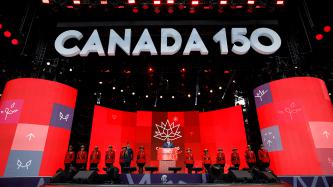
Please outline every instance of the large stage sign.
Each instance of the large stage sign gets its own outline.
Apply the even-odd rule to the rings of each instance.
[[[0,176],[8,177],[41,176],[53,176],[57,169],[62,167],[69,140],[77,94],[77,90],[65,85],[55,82],[41,79],[23,78],[9,81],[6,85],[0,103],[0,148],[1,152],[0,157]]]
[[[132,29],[125,29],[120,36],[114,29],[110,29],[108,41],[107,50],[104,50],[103,43],[97,29],[93,30],[89,38],[84,36],[79,30],[68,30],[61,33],[56,39],[54,43],[54,47],[59,54],[65,57],[73,57],[77,56],[86,57],[92,53],[98,54],[100,56],[115,56],[117,48],[122,50],[126,55],[138,56],[143,53],[147,53],[153,56],[160,54],[161,55],[175,55],[181,50],[183,41],[184,34],[173,28],[160,28],[160,40],[159,53],[149,31],[146,27],[135,45],[133,45],[132,36]],[[258,53],[264,55],[270,55],[276,52],[281,46],[281,38],[273,29],[262,27],[264,28],[256,28],[247,38],[248,28],[231,28],[230,33],[231,31],[231,47],[229,46],[227,38],[227,32],[226,28],[222,28],[210,39],[215,42],[216,48],[220,48],[220,55],[227,55],[230,47],[232,53],[239,55],[245,55],[251,48]],[[209,51],[196,28],[193,28],[185,43],[187,43],[181,53],[183,55],[190,55],[191,52],[198,52],[202,55],[208,55]],[[259,38],[265,38],[271,42],[269,44],[260,42]],[[85,43],[82,47],[78,47],[81,39],[84,39]],[[69,40],[75,41],[68,45]],[[158,33],[154,33],[155,36]]]
[[[324,81],[316,78],[306,77],[294,77],[271,82],[258,87],[254,90],[254,94],[263,142],[271,157],[271,168],[279,175],[333,175],[333,108]]]
[[[245,166],[244,154],[246,146],[246,138],[241,107],[239,106],[208,112],[153,112],[147,111],[127,112],[106,108],[99,106],[95,106],[94,116],[90,144],[90,154],[94,146],[99,146],[102,152],[102,160],[99,166],[100,170],[105,165],[104,161],[106,148],[111,145],[116,149],[116,161],[115,165],[119,168],[119,156],[122,146],[129,142],[134,151],[134,159],[136,156],[139,146],[144,146],[147,158],[147,165],[152,166],[158,166],[158,163],[156,147],[161,147],[166,138],[169,137],[175,145],[180,147],[180,153],[178,156],[177,166],[184,167],[184,150],[187,148],[192,148],[196,167],[202,167],[202,161],[203,149],[207,148],[214,164],[217,150],[220,147],[224,149],[227,161],[226,168],[230,167],[230,157],[232,148],[237,147],[241,156],[241,167]],[[130,164],[136,165],[135,160]]]

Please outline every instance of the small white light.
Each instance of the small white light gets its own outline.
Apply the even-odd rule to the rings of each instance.
[[[74,70],[71,68],[68,70],[71,72]]]
[[[201,95],[201,93],[199,91],[197,95]]]
[[[164,97],[161,95],[160,98],[161,99]]]
[[[147,95],[144,97],[148,98],[150,96]]]
[[[213,90],[211,88],[210,93],[213,93]]]
[[[329,96],[331,96],[331,93],[329,93]]]
[[[121,89],[120,92],[123,92],[123,89]]]
[[[190,98],[191,96],[191,94],[188,94],[187,97]]]
[[[133,97],[135,94],[135,92],[132,92]]]
[[[222,88],[223,87],[219,86],[219,90],[222,90]]]
[[[117,88],[113,86],[112,89],[115,90]]]
[[[49,66],[50,64],[50,62],[45,63]]]
[[[99,84],[103,84],[102,80],[101,82],[100,80]]]
[[[173,99],[176,97],[174,96],[170,97]]]
[[[234,80],[231,82],[236,83],[236,81]]]

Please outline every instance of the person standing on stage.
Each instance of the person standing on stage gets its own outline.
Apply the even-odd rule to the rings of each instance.
[[[120,156],[119,160],[121,168],[121,173],[124,173],[125,161],[126,147],[127,146],[123,146],[121,152],[120,151]]]
[[[98,146],[95,146],[93,151],[92,152],[90,156],[90,170],[97,170],[99,162],[100,162],[101,154],[102,153],[98,150]]]
[[[76,165],[78,170],[85,170],[85,166],[87,162],[87,152],[85,150],[85,146],[83,145],[82,144],[80,150],[77,154],[76,159]]]
[[[254,151],[251,150],[251,146],[249,145],[248,144],[248,148],[245,152],[245,156],[246,162],[249,167],[249,169],[251,169],[255,166],[256,162],[256,157]]]
[[[138,151],[137,158],[137,165],[139,169],[139,174],[143,174],[143,168],[146,162],[146,156],[144,151],[144,147],[142,146],[140,146],[140,150]]]
[[[236,169],[238,170],[240,165],[240,158],[237,148],[233,148],[231,156],[231,160],[232,164],[235,168]]]
[[[129,143],[127,143],[125,158],[124,157],[125,163],[125,167],[130,167],[131,163],[131,162],[133,159],[133,152],[132,148],[131,148]]]
[[[187,169],[189,174],[193,173],[192,172],[192,171],[194,164],[194,159],[191,148],[188,148],[185,154],[185,165]]]
[[[205,173],[208,173],[209,170],[211,165],[211,160],[210,156],[208,152],[208,149],[204,149],[203,162],[204,167],[205,169]]]
[[[267,170],[267,168],[268,168],[270,164],[270,160],[268,152],[264,149],[264,145],[262,144],[261,143],[261,147],[258,151],[258,157],[260,162],[260,166],[262,170]]]
[[[75,153],[74,153],[72,145],[70,145],[68,149],[68,152],[66,153],[64,163],[65,167],[65,171],[69,171],[70,167],[72,167],[72,165],[74,161],[75,157]]]
[[[108,146],[108,150],[106,151],[105,158],[105,165],[108,169],[109,168],[113,167],[113,165],[115,161],[115,151],[114,151],[112,146],[110,146],[112,145]]]
[[[166,140],[166,142],[164,142],[162,147],[165,148],[174,148],[174,145],[168,137]]]
[[[216,163],[215,165],[219,166],[222,172],[223,173],[224,173],[225,161],[225,153],[224,155],[223,150],[222,148],[218,148],[218,151],[216,157]]]

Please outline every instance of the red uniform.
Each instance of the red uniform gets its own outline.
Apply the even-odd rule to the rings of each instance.
[[[256,157],[253,151],[251,150],[246,150],[245,153],[246,162],[249,163],[253,164],[256,163]]]
[[[101,154],[99,150],[95,151],[95,150],[91,153],[90,158],[91,165],[92,164],[98,164],[100,162]]]
[[[203,164],[211,164],[211,159],[209,155],[205,155],[204,153],[203,158]]]
[[[217,153],[216,158],[216,164],[225,164],[225,155],[222,151],[221,153]]]
[[[120,156],[119,161],[120,163],[124,163],[125,162],[124,159],[124,155],[126,151],[121,150],[123,151],[120,152]]]
[[[105,163],[108,164],[113,164],[115,161],[115,151],[111,150],[112,151],[106,151],[105,158]]]
[[[186,152],[185,155],[185,164],[194,164],[194,160],[193,155],[194,154]]]
[[[80,150],[77,154],[76,159],[76,163],[79,164],[85,164],[87,161],[87,152],[85,151]]]
[[[231,159],[232,165],[239,165],[240,163],[240,157],[238,153],[237,152],[233,152],[231,155]]]
[[[73,163],[75,156],[75,155],[74,151],[68,151],[65,156],[64,164],[65,162],[65,164],[69,164]]]
[[[146,163],[146,156],[144,152],[145,151],[138,151],[137,158],[137,164],[142,164]]]
[[[258,156],[260,161],[263,163],[270,163],[270,160],[269,155],[267,151],[263,149],[260,149],[258,152]]]

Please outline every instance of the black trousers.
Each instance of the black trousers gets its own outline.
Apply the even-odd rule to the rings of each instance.
[[[208,173],[210,168],[211,164],[204,164],[205,172],[206,173]]]
[[[185,165],[188,171],[188,174],[192,174],[192,171],[194,164],[187,164]]]
[[[266,168],[269,168],[270,163],[261,163],[261,170],[264,171],[268,169]]]
[[[246,164],[250,167],[248,168],[251,169],[255,166],[255,163],[248,163]]]
[[[97,170],[98,164],[92,163],[90,165],[90,170]]]
[[[137,165],[139,169],[139,174],[143,174],[143,168],[145,164],[146,163],[137,163]]]
[[[224,170],[225,164],[215,164],[215,165],[220,167],[221,173],[224,174]]]
[[[240,164],[234,164],[234,166],[238,171],[239,169]]]
[[[125,169],[123,168],[130,167],[130,163],[132,162],[122,162],[124,163],[120,163],[121,167],[121,173],[125,173]]]
[[[70,171],[69,170],[72,165],[71,163],[66,163],[65,166],[64,170],[66,171]]]
[[[105,163],[105,165],[108,169],[109,168],[113,167],[113,164],[111,163]]]
[[[85,170],[86,169],[85,164],[76,164],[77,169],[80,170]]]

